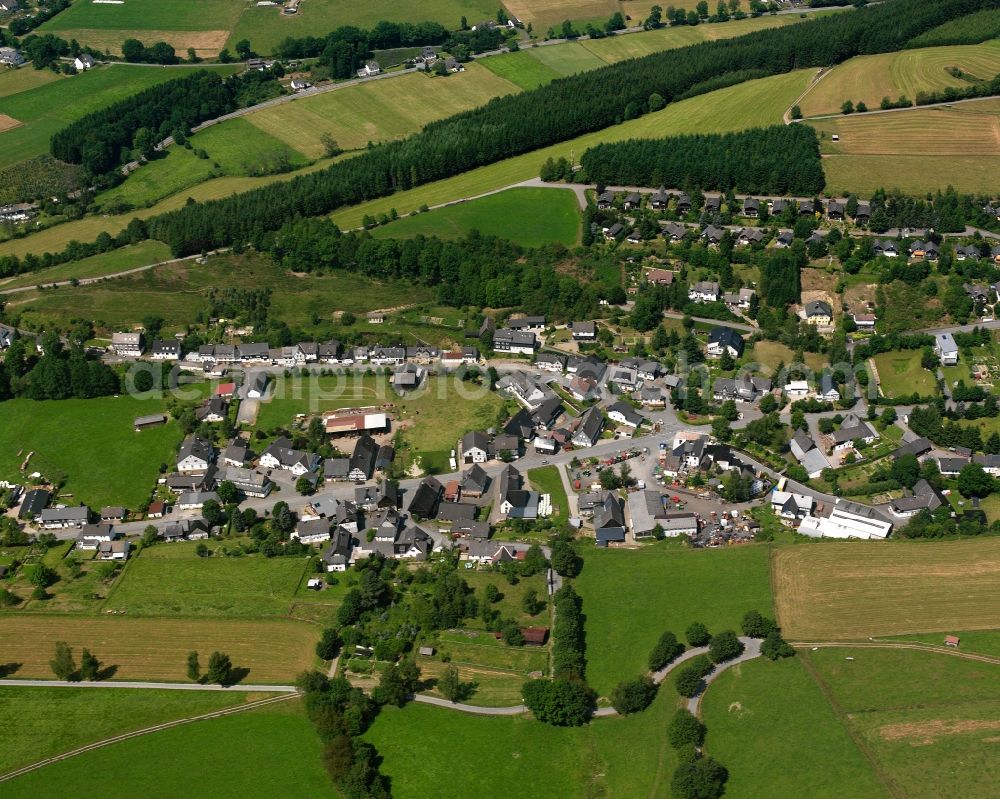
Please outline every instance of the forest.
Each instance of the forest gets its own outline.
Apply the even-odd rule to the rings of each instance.
[[[296,215],[319,216],[335,209],[450,176],[615,124],[626,117],[626,112],[643,113],[653,93],[670,103],[696,86],[724,74],[750,69],[776,74],[799,68],[835,64],[857,55],[898,50],[913,37],[952,18],[986,7],[990,0],[947,0],[933,5],[914,0],[895,0],[877,6],[846,12],[810,22],[662,52],[557,80],[531,91],[492,100],[484,106],[429,125],[422,132],[403,141],[381,145],[320,172],[209,203],[188,206],[149,220],[151,236],[166,242],[177,256],[240,242],[255,242],[265,230],[275,230]]]
[[[623,142],[600,144],[585,151],[580,161],[589,182],[601,184],[656,187],[663,186],[784,195],[788,194],[813,196],[825,187],[817,135],[811,127],[799,125],[781,125],[730,134],[676,136],[662,139],[634,139]]]

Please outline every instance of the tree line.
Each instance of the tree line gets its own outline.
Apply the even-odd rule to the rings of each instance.
[[[7,26],[10,33],[15,36],[21,36],[45,23],[70,6],[70,0],[49,0],[49,2],[40,2],[34,13],[28,16],[22,16],[11,19]]]
[[[168,244],[176,256],[238,242],[254,242],[265,230],[276,230],[296,215],[313,216],[457,174],[621,122],[630,103],[646,106],[653,93],[670,102],[721,74],[751,69],[774,75],[802,67],[828,66],[857,55],[898,50],[912,37],[952,18],[982,7],[989,0],[949,0],[931,5],[915,0],[898,0],[805,23],[658,53],[557,80],[531,91],[492,100],[484,106],[429,125],[406,140],[376,146],[361,155],[312,174],[217,201],[189,206],[149,220],[152,235]]]
[[[118,374],[101,361],[88,358],[80,342],[74,343],[67,349],[53,332],[42,337],[42,354],[37,353],[34,340],[16,338],[6,352],[4,360],[0,365],[0,400],[21,397],[38,400],[76,398],[92,398],[119,394],[121,387]]]
[[[812,195],[819,193],[825,185],[817,135],[811,127],[799,125],[778,125],[735,133],[687,135],[657,139],[633,139],[623,142],[599,144],[585,151],[579,161],[589,181],[601,184],[647,186],[697,187],[703,190],[734,191],[749,193]]]

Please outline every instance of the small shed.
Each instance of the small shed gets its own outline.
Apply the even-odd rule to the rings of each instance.
[[[539,646],[544,646],[548,638],[549,633],[549,629],[545,627],[525,627],[520,629],[526,645]]]
[[[959,648],[960,640],[958,636],[951,635],[947,635],[944,640],[944,645],[957,648],[958,646]]]
[[[167,416],[164,414],[152,414],[134,418],[134,428],[137,433],[146,428],[161,425],[167,423]]]
[[[419,655],[427,657],[432,657],[435,653],[435,648],[430,646],[423,646],[418,649]]]

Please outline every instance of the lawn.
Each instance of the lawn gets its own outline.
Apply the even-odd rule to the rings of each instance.
[[[77,651],[87,646],[107,667],[115,666],[114,679],[186,682],[186,657],[190,651],[199,651],[203,666],[213,651],[220,650],[230,655],[235,667],[249,669],[246,682],[289,684],[301,670],[313,667],[315,645],[320,631],[316,625],[282,619],[136,618],[104,616],[56,615],[7,611],[0,614],[0,637],[4,642],[3,661],[20,665],[13,676],[20,678],[52,679],[50,662],[56,641],[64,640]]]
[[[558,242],[570,247],[578,244],[581,225],[579,204],[575,193],[570,189],[559,190],[544,188],[514,188],[502,192],[436,209],[424,214],[412,215],[375,229],[372,234],[377,238],[412,238],[419,235],[446,238],[460,238],[475,230],[487,235],[494,235],[530,247]]]
[[[869,752],[876,767],[897,795],[923,799],[950,797],[985,799],[996,795],[992,764],[996,754],[996,736],[1000,726],[1000,681],[996,678],[998,666],[934,653],[843,648],[801,653],[804,663],[831,699],[844,724]]]
[[[672,630],[681,640],[687,627],[696,620],[705,623],[711,631],[738,629],[743,614],[752,608],[770,614],[772,603],[769,584],[769,549],[763,545],[721,550],[687,550],[669,542],[637,550],[604,550],[584,548],[585,567],[576,582],[586,618],[587,680],[600,694],[607,695],[619,680],[645,672],[648,653],[664,630]]]
[[[439,22],[450,31],[458,29],[461,18],[465,16],[470,26],[495,17],[497,4],[482,0],[426,0],[418,4],[401,3],[390,0],[376,0],[362,4],[346,3],[341,0],[309,0],[300,5],[296,15],[285,15],[276,7],[257,7],[252,4],[244,10],[229,39],[228,46],[232,50],[236,42],[245,38],[250,40],[255,50],[261,53],[270,53],[286,37],[322,36],[338,27],[346,25],[369,29],[381,21],[418,23],[428,21]]]
[[[531,486],[540,493],[550,495],[553,506],[553,520],[560,524],[565,523],[569,514],[569,505],[565,489],[558,470],[560,467],[553,465],[529,470],[527,475]]]
[[[904,541],[829,543],[819,546],[778,548],[774,553],[773,574],[776,605],[780,622],[788,637],[801,640],[835,640],[924,632],[950,632],[954,630],[996,629],[1000,604],[996,589],[1000,571],[1000,538],[938,542],[908,542]]]
[[[189,71],[188,67],[157,69],[142,66],[121,64],[95,68],[75,77],[44,83],[0,99],[0,114],[5,114],[21,122],[21,126],[0,134],[0,168],[48,152],[50,137],[63,127],[87,114],[153,86],[182,76]],[[77,3],[64,14],[76,8],[112,9],[116,6]],[[235,66],[212,67],[221,74],[229,74],[237,70]]]
[[[419,131],[428,123],[483,105],[493,98],[517,92],[517,86],[478,64],[467,64],[465,71],[443,78],[414,73],[401,77],[350,86],[257,111],[242,119],[313,158],[323,155],[325,150],[321,137],[327,133],[345,150],[365,148],[368,143],[403,138]]]
[[[820,688],[810,677],[798,657],[778,662],[758,659],[728,670],[713,683],[702,702],[702,716],[708,730],[705,746],[707,752],[726,766],[730,775],[725,794],[728,799],[753,799],[764,796],[807,796],[811,799],[839,799],[845,795],[859,799],[881,799],[889,795],[881,786],[861,752],[841,724]]]
[[[937,385],[935,376],[921,365],[922,354],[920,350],[889,351],[874,356],[874,362],[877,370],[880,390],[883,396],[894,397],[909,395],[915,392],[923,396],[937,394]]]
[[[279,617],[288,615],[294,594],[303,576],[307,560],[299,557],[267,558],[261,556],[200,558],[194,555],[187,558],[156,558],[140,555],[131,563],[103,606],[103,612],[126,613],[130,616],[185,616],[243,618]]]
[[[778,342],[764,340],[760,340],[744,355],[743,363],[759,363],[765,370],[767,374],[773,374],[774,370],[782,363],[787,367],[794,362],[795,353],[792,349]],[[820,371],[826,362],[823,354],[804,352],[805,364],[814,371]]]
[[[166,260],[171,257],[169,249],[165,244],[151,239],[140,243],[98,255],[33,272],[0,281],[0,293],[15,287],[43,285],[66,280],[98,277],[136,267]]]
[[[244,288],[248,285],[271,289],[271,313],[291,326],[308,331],[316,318],[328,326],[339,311],[363,313],[369,310],[429,299],[433,296],[432,289],[402,281],[380,281],[347,272],[336,272],[320,275],[296,276],[273,264],[269,258],[251,253],[246,255],[212,257],[204,264],[188,261],[170,264],[110,281],[78,287],[27,293],[13,300],[8,310],[23,313],[23,318],[44,326],[51,322],[64,326],[83,312],[101,330],[116,330],[140,322],[147,314],[155,314],[166,320],[165,330],[182,331],[195,322],[197,315],[208,310],[205,294],[210,288]]]
[[[9,799],[60,795],[69,784],[78,799],[106,799],[110,796],[140,796],[150,799],[171,799],[191,793],[195,784],[198,799],[243,799],[247,797],[310,796],[318,799],[335,795],[320,759],[321,741],[294,700],[279,705],[177,727],[124,741],[46,767],[4,784],[4,795]],[[164,767],[164,753],[169,753],[169,767]]]
[[[664,110],[612,127],[464,173],[460,175],[334,212],[331,217],[343,228],[359,227],[364,216],[386,213],[393,207],[400,213],[408,213],[424,205],[436,205],[481,194],[535,177],[547,158],[578,157],[583,151],[597,143],[620,141],[632,138],[659,137],[690,133],[712,133],[733,131],[779,123],[784,112],[806,86],[813,70],[799,70],[790,73],[748,82],[669,105]]]
[[[878,108],[882,98],[887,96],[893,101],[905,94],[912,102],[918,92],[940,91],[948,87],[966,87],[969,81],[950,75],[946,69],[956,66],[976,79],[990,81],[1000,70],[1000,42],[994,41],[982,44],[923,48],[853,58],[834,67],[820,80],[815,83],[799,104],[805,117],[824,114],[838,114],[844,100],[862,101],[871,109]]]
[[[0,775],[14,769],[109,737],[176,719],[191,717],[238,705],[248,700],[249,695],[237,692],[185,692],[169,690],[97,690],[57,688],[0,687],[0,713],[4,718],[17,721],[0,729]]]
[[[535,55],[541,48],[528,49],[487,58],[482,61],[482,65],[502,78],[525,90],[529,90],[548,83],[563,75],[550,66],[542,63]]]
[[[62,496],[68,504],[83,502],[95,509],[108,505],[122,505],[134,509],[148,497],[157,477],[160,463],[171,462],[182,437],[180,429],[173,422],[136,433],[132,425],[135,417],[165,411],[165,400],[149,395],[37,401],[25,399],[7,400],[3,407],[4,424],[0,426],[0,477],[17,479],[21,473],[19,467],[29,452],[33,452],[28,468],[28,472],[39,471],[51,480],[65,479]]]

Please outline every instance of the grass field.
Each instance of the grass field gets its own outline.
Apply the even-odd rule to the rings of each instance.
[[[732,131],[778,123],[786,109],[804,89],[814,71],[799,70],[794,72],[745,83],[670,105],[662,111],[600,131],[403,192],[334,212],[331,217],[343,228],[359,227],[364,216],[387,212],[394,207],[400,213],[409,213],[424,204],[436,205],[484,193],[537,176],[540,168],[547,158],[579,156],[588,147],[598,143],[646,137],[662,137],[687,133],[711,133]]]
[[[573,191],[542,188],[515,188],[495,194],[404,218],[371,231],[376,238],[411,238],[418,235],[457,238],[467,235],[473,229],[485,234],[498,236],[532,248],[557,241],[569,247],[577,244],[580,236],[581,218],[577,197]]]
[[[933,374],[921,366],[921,353],[917,350],[884,352],[873,357],[878,373],[880,388],[883,395],[891,397],[908,395],[916,392],[922,395],[937,394],[937,384]]]
[[[998,602],[995,588],[1000,570],[1000,540],[992,538],[943,542],[866,542],[832,543],[821,546],[781,548],[775,551],[773,565],[775,601],[779,619],[787,636],[794,639],[835,640],[923,632],[949,632],[955,629],[996,629]]]
[[[758,362],[771,374],[782,362],[787,366],[793,363],[795,354],[790,348],[778,342],[762,340],[755,343],[744,359],[744,363]],[[808,367],[815,370],[821,370],[825,361],[823,354],[806,352],[804,356],[805,362]]]
[[[706,751],[725,765],[730,775],[725,795],[731,799],[753,799],[764,796],[807,796],[811,799],[839,799],[845,795],[862,799],[881,799],[889,795],[879,784],[869,765],[841,724],[821,690],[805,670],[799,658],[773,663],[761,658],[728,670],[714,682],[702,701],[703,720],[707,727]]]
[[[482,61],[482,65],[500,77],[525,90],[529,90],[548,83],[558,77],[562,77],[562,74],[540,60],[536,55],[542,49],[549,48],[534,48],[487,58]]]
[[[63,495],[68,503],[83,502],[96,509],[110,504],[135,508],[150,494],[162,462],[171,462],[182,435],[174,422],[135,433],[133,423],[134,417],[164,411],[164,400],[151,397],[123,395],[119,397],[36,401],[25,399],[8,400],[3,407],[4,424],[0,426],[0,477],[15,478],[20,474],[19,467],[29,452],[34,452],[27,471],[39,471],[51,480],[66,478]],[[101,452],[114,454],[107,457],[96,457]]]
[[[552,46],[546,46],[528,49],[529,54],[543,65],[563,76],[591,70],[605,66],[608,62],[586,48],[583,43],[574,41]]]
[[[1,687],[0,692],[0,713],[6,718],[17,722],[5,726],[0,732],[0,774],[105,738],[176,719],[198,715],[241,704],[248,699],[248,694],[224,692],[182,692],[170,690],[97,690],[57,688]]]
[[[329,133],[344,150],[363,148],[369,143],[401,138],[417,132],[428,123],[484,104],[493,98],[516,92],[518,87],[478,64],[469,64],[463,72],[443,78],[417,74],[352,86],[258,111],[246,116],[245,120],[263,131],[314,158],[324,154],[321,135]]]
[[[143,66],[121,64],[94,68],[74,77],[47,82],[0,99],[0,114],[5,114],[21,122],[21,126],[0,134],[0,168],[48,152],[51,136],[69,123],[93,111],[157,84],[183,76],[189,72],[189,68],[156,69]],[[90,3],[78,3],[66,12],[79,8],[113,9],[117,7],[107,5],[95,6]],[[235,66],[212,67],[213,71],[229,74],[237,70]]]
[[[821,146],[829,189],[835,192],[855,191],[864,195],[880,187],[918,194],[953,186],[961,192],[989,191],[995,183],[992,177],[1000,167],[1000,101],[988,99],[948,107],[920,108],[885,114],[857,115],[819,120],[811,123],[822,135]],[[839,136],[838,143],[831,140],[833,133]]]
[[[534,489],[540,493],[550,495],[553,506],[553,519],[558,523],[565,523],[569,514],[569,506],[566,492],[559,474],[559,467],[554,465],[533,469],[528,472],[528,479]]]
[[[60,76],[50,70],[35,70],[31,68],[24,69],[6,69],[0,73],[0,99],[22,92],[37,88],[60,80]]]
[[[75,278],[79,279],[97,277],[135,267],[166,260],[171,257],[169,249],[166,245],[154,240],[148,240],[141,243],[76,261],[25,274],[0,281],[0,292],[17,287],[43,285]]]
[[[681,640],[687,627],[696,620],[705,623],[711,631],[737,629],[743,614],[752,608],[767,614],[772,609],[769,582],[769,550],[761,545],[735,549],[696,551],[683,549],[669,543],[632,551],[584,549],[585,566],[576,583],[583,600],[583,611],[586,616],[587,664],[587,681],[601,694],[607,695],[621,678],[645,672],[648,653],[663,631],[672,630]]]
[[[124,741],[49,766],[4,784],[4,795],[9,799],[58,795],[70,784],[79,799],[105,799],[110,796],[142,796],[148,799],[172,799],[190,792],[197,784],[196,795],[202,799],[242,799],[259,796],[331,797],[335,794],[320,761],[320,739],[294,699],[286,703],[221,718],[202,721]],[[169,767],[164,767],[164,753],[169,753]]]
[[[996,753],[997,734],[1000,729],[1000,682],[997,678],[997,666],[939,654],[907,651],[835,649],[801,653],[804,663],[831,699],[844,724],[869,752],[871,759],[895,795],[924,799],[951,797],[986,799],[995,795],[992,764]]]
[[[114,611],[132,616],[193,616],[241,618],[284,616],[288,614],[293,596],[304,573],[306,562],[304,558],[225,557],[153,558],[140,555],[129,566],[103,607],[104,612]]]
[[[509,13],[526,23],[531,22],[537,34],[543,34],[548,26],[559,26],[565,20],[579,21],[600,19],[607,20],[611,15],[620,10],[620,4],[615,0],[507,0],[505,6]]]
[[[430,0],[417,4],[399,3],[392,0],[377,0],[363,4],[346,3],[341,0],[309,0],[299,6],[297,15],[282,15],[280,8],[248,6],[242,13],[229,39],[228,46],[232,50],[235,43],[245,38],[250,40],[255,50],[261,53],[270,53],[286,37],[322,36],[340,26],[347,25],[370,29],[381,21],[417,23],[427,21],[439,22],[449,30],[458,30],[461,17],[465,16],[470,26],[484,20],[495,18],[497,4],[484,0]]]
[[[844,100],[864,101],[870,109],[878,108],[882,98],[887,96],[893,101],[905,94],[912,102],[918,92],[938,91],[948,87],[961,87],[969,85],[967,81],[953,76],[946,71],[950,67],[958,67],[966,73],[981,80],[991,80],[1000,70],[1000,42],[995,41],[982,44],[924,48],[853,58],[833,68],[820,80],[815,83],[799,104],[804,115],[837,114]]]
[[[204,265],[189,261],[166,265],[110,281],[78,287],[27,293],[12,300],[8,312],[22,312],[24,319],[43,325],[51,321],[63,324],[85,312],[99,329],[114,330],[139,321],[147,314],[154,313],[166,320],[166,330],[182,330],[193,321],[199,312],[207,310],[205,293],[209,288],[245,287],[250,280],[255,286],[272,289],[271,312],[291,326],[309,327],[314,314],[328,322],[337,310],[356,313],[430,299],[433,290],[400,281],[377,281],[349,273],[335,273],[316,276],[293,276],[263,257],[252,255],[211,257]]]
[[[302,669],[312,668],[318,628],[311,624],[291,620],[267,619],[130,618],[118,616],[40,615],[13,611],[0,614],[0,635],[4,641],[3,661],[20,665],[13,677],[51,679],[50,661],[56,641],[64,640],[78,652],[86,646],[108,667],[116,667],[113,679],[186,682],[186,656],[191,651],[201,652],[203,668],[211,652],[218,650],[229,653],[235,667],[249,669],[246,681],[254,683],[289,683]]]

